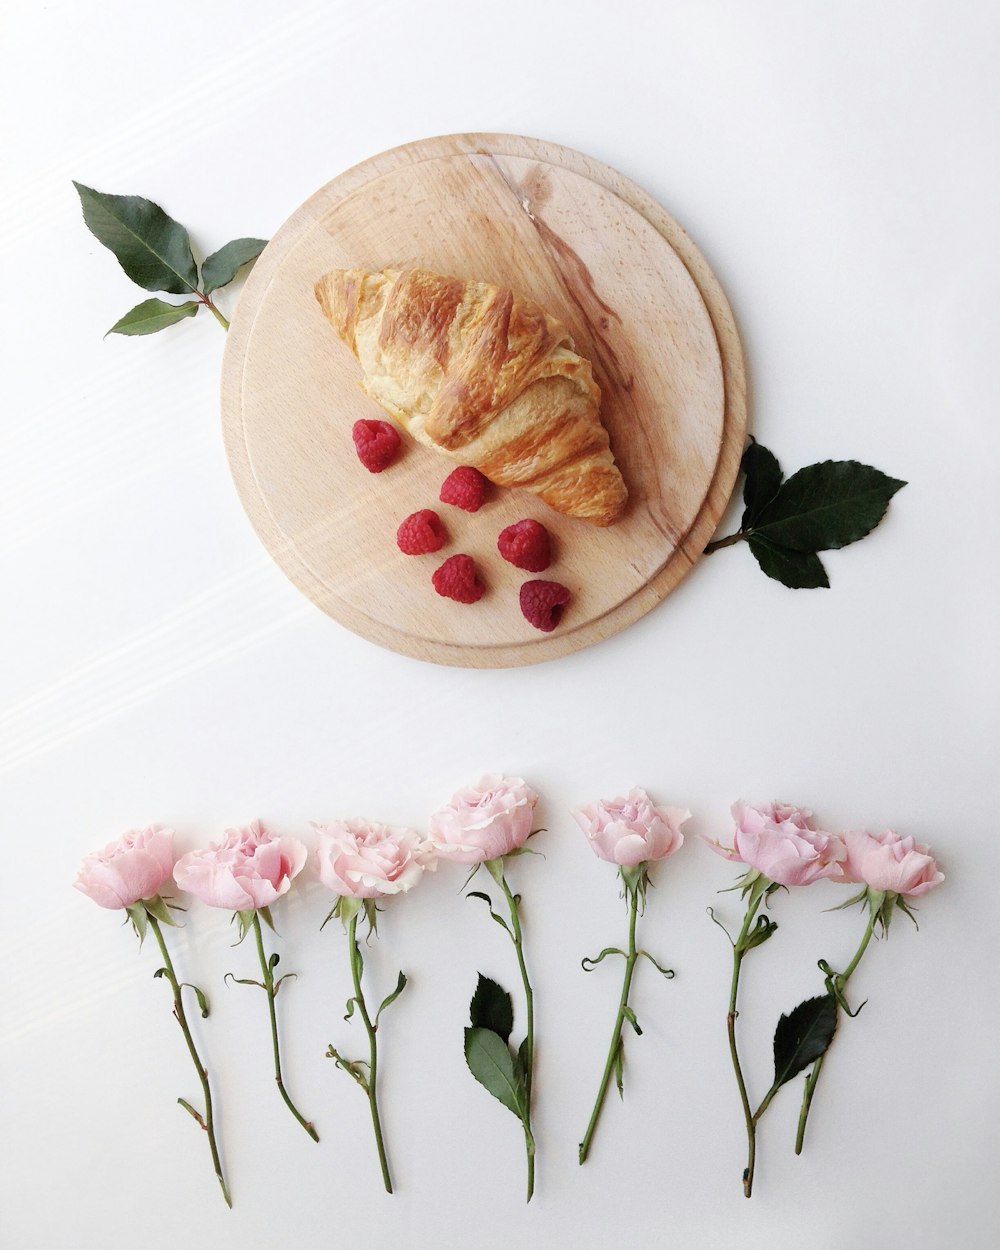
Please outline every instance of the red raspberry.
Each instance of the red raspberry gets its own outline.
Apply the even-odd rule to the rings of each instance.
[[[442,485],[439,497],[441,501],[453,505],[471,513],[477,512],[485,500],[486,490],[486,479],[479,471],[472,467],[462,466],[452,471]]]
[[[520,591],[520,605],[522,613],[529,622],[541,631],[550,632],[555,629],[562,616],[564,608],[571,598],[571,592],[564,586],[555,582],[543,580],[532,580],[523,584]]]
[[[396,428],[387,421],[379,420],[359,420],[353,424],[352,435],[359,460],[370,473],[379,473],[389,466],[396,458],[400,445],[400,437]]]
[[[437,551],[441,548],[446,540],[445,530],[437,514],[431,509],[422,509],[408,516],[398,527],[396,541],[400,550],[409,555],[419,555]]]
[[[507,527],[500,533],[497,544],[499,552],[506,561],[526,571],[540,572],[546,569],[552,561],[551,543],[549,534],[543,525],[534,519],[524,519]]]
[[[435,589],[439,595],[464,603],[470,604],[479,600],[487,588],[478,577],[473,558],[464,554],[450,556],[434,573],[431,579]]]

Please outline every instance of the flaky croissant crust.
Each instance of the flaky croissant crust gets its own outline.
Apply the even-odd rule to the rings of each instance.
[[[316,283],[316,297],[333,326],[364,367],[366,392],[401,422],[416,439],[464,464],[474,465],[496,484],[529,488],[559,511],[603,525],[611,524],[623,510],[628,495],[598,415],[600,395],[588,362],[576,353],[567,328],[536,303],[505,288],[417,270],[352,270],[334,270]]]

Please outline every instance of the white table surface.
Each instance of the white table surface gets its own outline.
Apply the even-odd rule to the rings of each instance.
[[[996,1035],[997,437],[998,10],[990,3],[525,3],[77,3],[7,6],[2,38],[4,354],[0,505],[3,980],[0,1239],[5,1247],[501,1247],[982,1247],[992,1242],[1000,1115]],[[516,671],[455,671],[395,656],[350,634],[307,604],[264,554],[236,498],[221,445],[217,392],[224,335],[208,316],[142,340],[101,336],[141,296],[83,226],[71,181],[151,197],[188,225],[203,255],[235,235],[269,235],[315,188],[365,156],[422,136],[468,130],[535,134],[591,153],[644,185],[692,232],[730,296],[748,353],[754,431],[791,469],[821,458],[857,457],[909,482],[872,538],[826,558],[833,589],[794,593],[763,577],[744,547],[712,555],[656,611],[614,639],[562,661]],[[255,817],[308,839],[310,820],[357,813],[417,825],[460,784],[492,768],[524,775],[543,793],[543,858],[516,861],[538,1001],[538,1195],[525,1209],[519,1126],[464,1070],[460,1035],[477,969],[517,987],[507,940],[444,869],[388,913],[366,967],[387,990],[402,965],[413,984],[384,1020],[382,1096],[398,1194],[382,1193],[363,1097],[322,1055],[328,1042],[362,1053],[358,1028],[341,1020],[349,979],[342,932],[317,933],[325,896],[311,884],[277,907],[283,965],[302,974],[280,999],[289,1084],[324,1138],[311,1144],[272,1093],[264,1001],[257,990],[223,987],[224,971],[250,976],[250,949],[231,950],[226,916],[195,905],[176,948],[182,975],[206,986],[215,1010],[197,1031],[215,1075],[223,1147],[236,1209],[222,1205],[201,1136],[173,1100],[198,1093],[151,950],[69,886],[83,855],[133,825],[171,824],[184,851]],[[802,1158],[792,1155],[800,1082],[781,1093],[762,1125],[756,1196],[742,1198],[742,1123],[724,1035],[730,952],[704,908],[736,915],[731,870],[692,835],[727,833],[729,803],[740,796],[808,804],[828,828],[895,826],[933,844],[949,880],[921,905],[919,933],[901,917],[851,982],[868,1006],[831,1050]],[[589,855],[565,808],[637,784],[696,811],[688,846],[663,869],[643,926],[646,943],[679,971],[670,984],[641,967],[634,1002],[646,1034],[629,1042],[626,1101],[610,1103],[586,1168],[575,1157],[607,1043],[620,974],[606,965],[585,978],[579,958],[625,936],[613,872]],[[782,932],[747,964],[742,1033],[752,1089],[764,1092],[776,1014],[821,988],[816,957],[844,966],[862,932],[860,913],[823,912],[844,895],[826,883],[775,901]]]

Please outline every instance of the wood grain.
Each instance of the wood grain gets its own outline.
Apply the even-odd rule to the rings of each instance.
[[[449,664],[491,667],[530,663],[570,653],[625,628],[659,602],[693,565],[718,522],[735,480],[747,422],[742,354],[729,306],[702,257],[667,212],[621,175],[567,148],[513,136],[465,135],[427,140],[379,155],[343,174],[307,201],[278,232],[252,272],[232,322],[223,372],[223,420],[227,451],[240,497],[266,548],[294,583],[331,617],[373,641],[412,656]],[[451,462],[408,440],[400,462],[372,477],[356,462],[349,432],[355,419],[385,415],[357,388],[361,368],[328,326],[313,297],[314,281],[332,267],[413,267],[508,285],[534,298],[568,325],[580,352],[591,360],[602,394],[601,414],[631,496],[626,516],[605,531],[555,513],[528,492],[494,490],[490,502],[474,516],[437,503],[437,492]],[[574,597],[557,632],[541,634],[520,616],[517,590],[528,576],[501,560],[495,538],[505,524],[533,515],[553,533],[558,558],[544,575],[565,583]],[[457,605],[434,594],[429,577],[442,558],[460,550],[474,556],[490,591],[476,605]],[[417,508],[437,506],[452,539],[438,556],[404,557],[393,542],[398,521]]]

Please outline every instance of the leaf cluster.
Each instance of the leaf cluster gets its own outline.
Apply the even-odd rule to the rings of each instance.
[[[178,304],[157,298],[148,299],[135,306],[107,332],[133,336],[151,334],[197,314],[202,307],[208,307],[227,329],[228,325],[210,298],[212,293],[232,282],[242,268],[256,261],[268,241],[249,237],[232,240],[204,260],[200,273],[193,254],[187,229],[168,215],[160,206],[143,197],[111,195],[74,182],[81,204],[85,223],[97,240],[113,252],[129,279],[147,291],[195,297]]]
[[[880,523],[894,494],[907,483],[853,460],[821,462],[804,467],[785,479],[775,454],[752,439],[742,458],[744,512],[737,538],[745,539],[764,574],[791,588],[826,588],[830,585],[819,552],[841,548],[867,536]]]
[[[513,1009],[511,995],[494,981],[479,973],[477,986],[470,1004],[470,1026],[465,1028],[465,1058],[470,1071],[477,1081],[507,1108],[529,1129],[529,1081],[527,1039],[514,1051],[509,1039],[513,1028]]]

